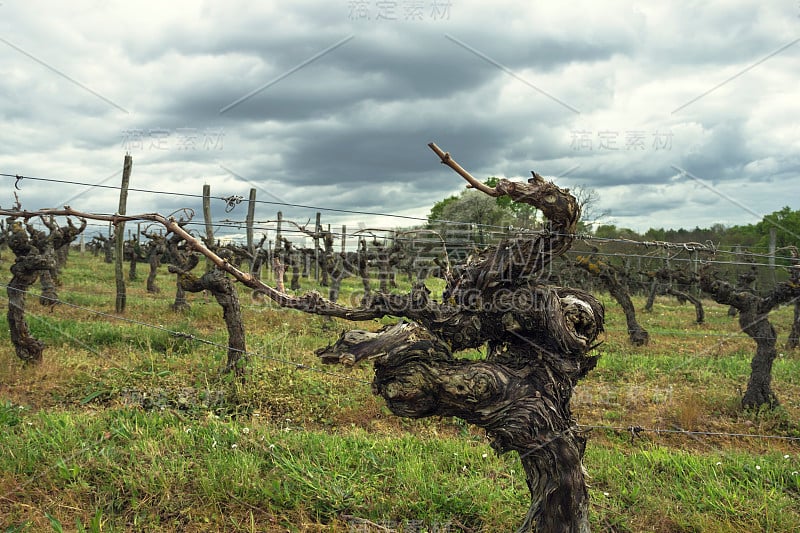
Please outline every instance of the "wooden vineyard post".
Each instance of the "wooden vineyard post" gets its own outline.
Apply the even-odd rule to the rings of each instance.
[[[202,210],[204,219],[206,236],[204,240],[206,247],[212,249],[215,245],[210,200],[210,185],[206,183],[203,187]],[[211,262],[207,261],[206,266],[206,270],[209,270],[212,266]]]
[[[321,214],[317,211],[315,221],[315,228],[313,237],[314,243],[314,278],[316,283],[319,283],[320,279],[319,264],[320,264],[319,251],[319,236],[321,228]]]
[[[282,227],[283,215],[281,211],[278,211],[277,216],[277,226],[273,257],[273,262],[272,264],[276,287],[280,292],[285,292],[284,276],[285,272],[285,264],[282,258],[282,250],[283,246],[282,239]]]
[[[122,220],[115,224],[115,272],[116,288],[115,309],[117,313],[123,313],[126,306],[126,289],[123,271],[124,251],[124,236],[125,222]],[[118,210],[118,214],[124,216],[126,213],[126,207],[129,183],[132,167],[132,157],[127,153],[124,159],[124,163]]]
[[[255,261],[255,255],[253,231],[254,217],[256,198],[256,189],[251,187],[249,194],[247,218],[246,219],[246,228],[247,250],[251,257],[250,262],[250,271],[254,271]]]

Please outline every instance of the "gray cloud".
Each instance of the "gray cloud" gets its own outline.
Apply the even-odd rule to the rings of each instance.
[[[434,140],[477,177],[499,176],[527,178],[531,169],[551,177],[575,169],[557,183],[594,187],[618,224],[639,228],[749,222],[753,215],[678,176],[673,165],[693,173],[761,214],[779,209],[796,191],[799,163],[796,136],[797,45],[751,66],[798,36],[796,8],[753,2],[639,6],[632,3],[550,5],[453,1],[447,17],[433,17],[428,3],[413,21],[398,3],[394,20],[379,19],[377,4],[368,2],[369,18],[360,18],[346,2],[106,5],[78,1],[46,10],[25,3],[3,4],[0,36],[48,64],[50,69],[0,42],[1,171],[95,183],[114,173],[127,150],[135,157],[132,184],[138,188],[199,194],[205,182],[220,196],[243,195],[255,184],[259,199],[338,209],[425,216],[434,203],[464,186],[425,146]],[[83,190],[77,186],[24,182],[21,197],[26,207],[53,206]],[[197,198],[132,193],[129,210],[169,212],[183,206],[200,209]],[[98,190],[78,196],[71,204],[89,210],[114,211],[115,191]],[[414,221],[328,211],[324,215],[331,223],[405,225]],[[313,210],[284,206],[285,213],[302,221],[313,217]],[[257,206],[260,218],[271,219],[280,206],[265,203]],[[224,214],[224,202],[216,201],[215,216],[231,218],[239,212]],[[732,80],[676,112],[671,112],[728,79]],[[6,187],[0,206],[13,203],[12,188]],[[52,72],[55,68],[92,91],[88,91]],[[131,113],[124,113],[92,93],[103,95]],[[308,61],[351,35],[351,39],[312,61]],[[249,93],[253,95],[220,114],[221,110]],[[600,145],[614,136],[615,147]]]

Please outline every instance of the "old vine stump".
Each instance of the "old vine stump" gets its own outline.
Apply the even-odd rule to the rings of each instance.
[[[432,299],[424,285],[417,285],[409,295],[370,293],[358,309],[346,309],[311,293],[301,298],[272,295],[281,305],[354,320],[390,315],[411,319],[373,333],[360,330],[344,332],[336,343],[317,352],[324,362],[350,364],[372,359],[374,366],[373,392],[383,397],[394,414],[407,417],[455,416],[485,429],[497,453],[517,452],[521,458],[531,496],[531,505],[519,532],[589,532],[587,488],[582,463],[586,441],[572,417],[570,402],[574,385],[596,365],[596,358],[588,355],[603,328],[604,312],[601,302],[584,291],[545,284],[550,261],[570,248],[580,211],[574,197],[535,173],[527,184],[502,180],[492,189],[478,182],[435,145],[431,145],[444,162],[477,188],[492,196],[509,195],[513,201],[528,203],[541,210],[551,223],[547,231],[506,240],[475,258],[447,280],[441,303]],[[487,346],[486,360],[478,361],[456,358],[454,352]]]
[[[742,399],[743,408],[774,407],[778,405],[778,400],[771,387],[772,377],[771,373],[774,360],[777,355],[777,334],[768,317],[769,313],[779,305],[795,301],[800,297],[800,283],[794,279],[776,284],[768,293],[762,296],[754,293],[748,288],[742,288],[715,278],[713,273],[706,267],[700,271],[700,288],[709,295],[718,303],[731,306],[737,310],[739,315],[738,319],[741,330],[753,339],[756,344],[756,352],[751,362],[751,372],[746,390]]]
[[[8,303],[8,309],[7,318],[9,326],[11,340],[17,356],[26,363],[41,363],[44,347],[44,343],[32,336],[25,318],[25,297],[28,290],[36,281],[42,272],[55,268],[55,259],[51,254],[41,253],[35,244],[35,239],[42,236],[33,232],[33,239],[28,234],[35,231],[30,226],[26,228],[23,224],[10,218],[8,222],[8,229],[9,233],[6,239],[9,246],[17,258],[11,267],[12,279],[7,285]]]
[[[635,346],[643,346],[649,344],[649,334],[637,321],[635,308],[625,285],[618,280],[624,276],[624,272],[610,264],[603,261],[594,256],[581,256],[576,256],[575,263],[578,267],[582,268],[600,280],[613,298],[618,302],[624,313],[630,342]]]
[[[174,265],[169,265],[169,272],[178,274],[178,282],[181,288],[187,292],[195,293],[207,290],[212,293],[223,310],[223,318],[227,327],[228,337],[227,363],[224,372],[233,372],[239,379],[243,381],[248,360],[246,348],[245,334],[238,294],[234,285],[224,272],[218,269],[212,269],[199,278],[190,273]],[[194,260],[189,262],[190,267],[195,267],[198,261]]]

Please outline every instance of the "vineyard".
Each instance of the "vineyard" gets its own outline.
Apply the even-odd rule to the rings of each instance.
[[[535,175],[527,184],[472,185],[487,194],[533,204],[551,224],[532,230],[481,226],[333,229],[317,220],[254,219],[253,191],[247,220],[213,219],[207,204],[167,215],[134,216],[89,214],[71,209],[32,211],[6,209],[0,267],[9,312],[0,326],[0,523],[5,531],[509,531],[519,527],[546,532],[554,504],[594,531],[793,531],[800,522],[800,305],[800,270],[794,246],[769,254],[719,249],[712,243],[638,242],[576,234],[577,213],[570,195]],[[213,228],[241,231],[243,239],[223,241],[213,236]],[[232,213],[244,198],[222,198]]]

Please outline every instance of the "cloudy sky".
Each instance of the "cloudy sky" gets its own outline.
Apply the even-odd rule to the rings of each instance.
[[[2,0],[0,10],[0,173],[118,186],[125,152],[133,156],[132,188],[197,195],[210,183],[213,196],[246,196],[255,186],[258,200],[362,212],[425,217],[434,202],[461,190],[463,184],[425,145],[433,140],[480,179],[493,175],[527,180],[530,170],[555,178],[558,185],[595,188],[610,222],[642,231],[650,227],[687,227],[754,222],[787,204],[800,209],[800,5],[797,0],[634,2],[484,2],[457,0],[234,2],[49,2]],[[23,208],[70,206],[88,211],[115,212],[119,197],[115,190],[24,179],[17,183]],[[127,212],[170,212],[182,207],[201,208],[197,197],[131,192]],[[323,222],[376,228],[415,224],[414,219],[323,210]],[[303,224],[316,210],[262,203],[256,209],[257,220],[274,219],[277,211]],[[214,200],[215,218],[244,219],[244,203],[226,214],[224,200]],[[15,180],[4,176],[0,206],[12,205]]]

